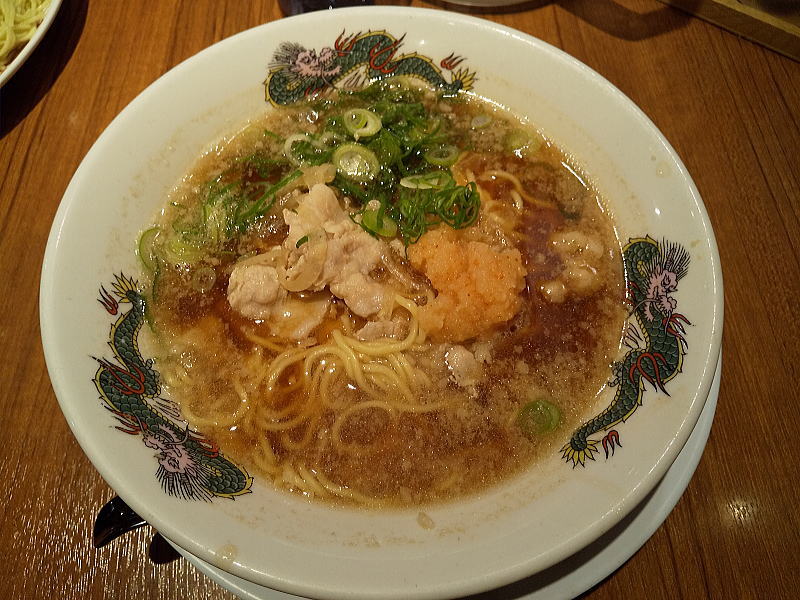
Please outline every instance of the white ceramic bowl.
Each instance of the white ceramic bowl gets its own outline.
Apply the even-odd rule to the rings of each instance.
[[[87,155],[68,187],[55,220],[44,259],[41,290],[42,335],[50,377],[70,427],[101,475],[128,504],[174,542],[209,563],[259,584],[304,596],[327,598],[445,598],[487,590],[537,572],[581,549],[616,523],[654,487],[682,448],[699,415],[710,388],[720,347],[722,324],[722,282],[714,236],[699,194],[675,152],[646,116],[606,80],[563,52],[517,31],[463,15],[418,9],[373,7],[319,12],[281,20],[236,35],[187,60],[151,85],[114,120]],[[112,413],[105,409],[93,380],[99,367],[96,357],[123,366],[108,345],[110,328],[132,305],[113,306],[115,274],[137,275],[134,240],[164,201],[166,195],[207,146],[265,108],[264,85],[273,53],[281,42],[297,42],[320,55],[342,35],[370,31],[403,38],[392,60],[413,52],[430,58],[437,69],[445,57],[464,57],[458,67],[438,69],[447,82],[467,71],[475,75],[472,92],[492,99],[528,118],[581,164],[610,203],[621,240],[651,237],[651,244],[679,243],[689,252],[689,266],[672,297],[676,311],[691,322],[666,323],[677,336],[683,324],[688,345],[680,373],[663,383],[669,395],[647,386],[640,399],[643,404],[627,421],[614,426],[618,439],[599,430],[593,460],[575,466],[556,451],[527,473],[470,499],[424,509],[436,526],[424,530],[417,520],[419,510],[368,512],[313,504],[255,482],[250,494],[204,501],[182,499],[165,493],[155,475],[158,463],[140,434],[122,434]],[[587,419],[602,411],[613,400],[608,394],[600,398]],[[117,369],[119,386],[131,392],[131,381]]]

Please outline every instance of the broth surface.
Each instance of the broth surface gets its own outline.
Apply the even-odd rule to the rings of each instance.
[[[179,403],[186,419],[255,477],[312,498],[373,506],[412,506],[470,495],[534,465],[538,456],[559,450],[604,385],[619,347],[625,308],[619,244],[603,202],[564,153],[525,124],[494,106],[471,97],[441,98],[433,91],[413,88],[404,83],[384,83],[371,95],[345,94],[267,113],[202,157],[173,193],[158,220],[151,248],[143,250],[154,262],[149,293],[150,320],[158,346],[158,363],[168,395]],[[427,212],[425,230],[417,238],[399,202],[422,202],[441,185],[460,201],[480,198],[480,210],[473,222],[450,225]],[[360,110],[380,115],[384,127],[377,133],[355,136],[342,122]],[[382,145],[375,140],[398,131],[409,137],[398,137],[406,182],[387,179],[392,138]],[[363,146],[371,150],[382,166],[372,178],[348,171]],[[356,153],[333,165],[344,144],[356,144]],[[464,220],[468,207],[460,203],[448,215]],[[342,249],[341,265],[330,264]],[[408,116],[395,114],[408,103]]]

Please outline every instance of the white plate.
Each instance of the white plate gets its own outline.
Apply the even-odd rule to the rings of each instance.
[[[52,0],[42,20],[34,34],[14,59],[0,75],[0,88],[5,84],[30,56],[52,24],[60,7],[62,0]]]
[[[573,598],[586,591],[615,571],[645,544],[671,512],[684,492],[701,458],[711,429],[718,397],[722,367],[720,355],[711,390],[698,422],[683,449],[663,479],[645,500],[624,519],[603,536],[583,550],[537,575],[480,596],[488,600],[555,600]],[[296,600],[300,597],[263,587],[216,568],[173,544],[176,550],[200,571],[224,588],[243,600]]]

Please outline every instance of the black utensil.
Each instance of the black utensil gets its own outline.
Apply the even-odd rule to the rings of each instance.
[[[93,536],[93,543],[96,548],[101,548],[120,536],[147,524],[145,520],[134,511],[120,497],[116,496],[101,508],[94,523]]]

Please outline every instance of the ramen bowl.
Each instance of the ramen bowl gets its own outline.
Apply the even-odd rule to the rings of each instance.
[[[315,598],[450,598],[491,589],[536,573],[582,549],[619,521],[658,483],[687,440],[708,396],[720,348],[722,324],[722,280],[713,232],[699,194],[676,153],[647,117],[608,81],[568,55],[530,36],[477,18],[420,9],[373,7],[320,12],[284,19],[242,33],[218,43],[174,68],[141,93],[105,130],[79,167],[60,205],[45,254],[41,286],[42,337],[50,376],[64,415],[84,451],[110,486],[138,513],[173,542],[209,564],[266,587]],[[563,434],[544,458],[518,476],[465,498],[411,509],[371,510],[327,505],[277,490],[222,457],[200,431],[190,436],[180,415],[162,397],[147,346],[143,310],[136,291],[141,272],[134,245],[176,184],[205,150],[273,103],[300,97],[339,82],[334,63],[347,56],[349,73],[360,68],[382,77],[414,59],[427,78],[491,100],[530,122],[574,158],[606,200],[630,267],[631,324],[646,306],[663,306],[658,319],[647,317],[654,332],[627,338],[606,388],[587,409],[582,429]],[[191,455],[202,451],[215,485],[194,484]],[[281,44],[290,42],[296,51],[291,62],[274,60]],[[349,55],[353,40],[374,39],[361,58]],[[670,342],[670,354],[652,339]]]

